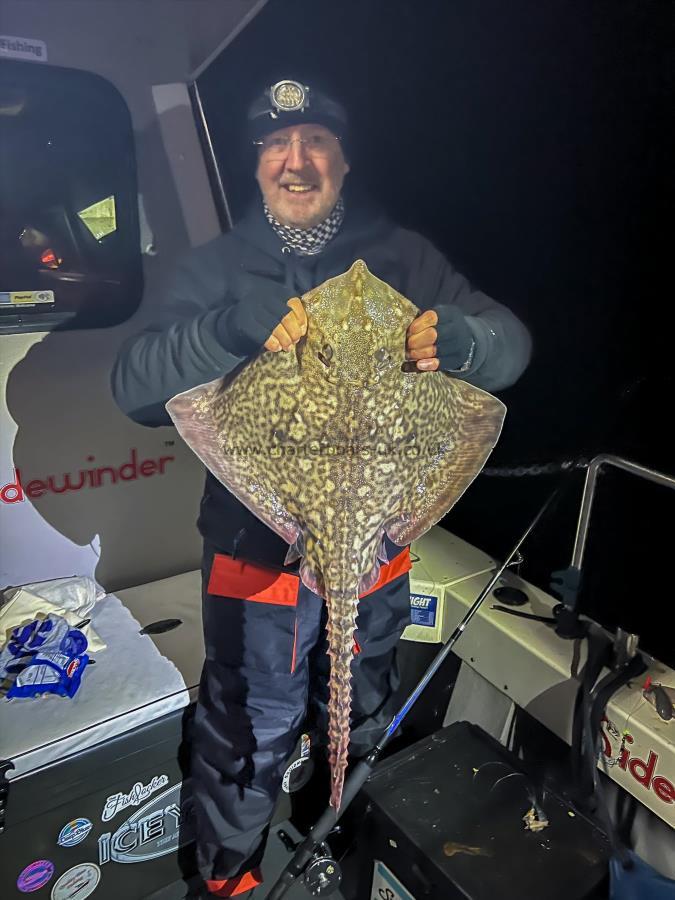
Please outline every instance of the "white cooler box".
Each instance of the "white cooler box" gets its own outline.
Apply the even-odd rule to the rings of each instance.
[[[189,854],[175,852],[191,840],[182,793],[183,771],[186,760],[184,732],[199,681],[204,654],[201,624],[200,573],[196,571],[106,596],[92,610],[92,624],[107,647],[94,655],[95,665],[87,667],[77,694],[71,699],[49,696],[36,699],[0,700],[0,761],[5,825],[0,836],[0,897],[7,900],[40,890],[39,897],[81,900],[93,892],[103,900],[144,898],[192,871]],[[150,636],[138,632],[150,623],[169,619],[182,620],[173,630]]]

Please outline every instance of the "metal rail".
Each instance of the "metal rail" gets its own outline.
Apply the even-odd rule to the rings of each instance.
[[[664,474],[617,456],[609,455],[597,455],[590,463],[587,470],[571,565],[577,570],[581,570],[588,536],[592,508],[599,475],[602,469],[607,466],[614,467],[675,490],[675,477]]]

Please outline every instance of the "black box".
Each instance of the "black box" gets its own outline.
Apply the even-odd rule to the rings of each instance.
[[[360,822],[352,848],[344,861],[343,895],[349,900],[455,900],[574,900],[607,897],[606,881],[610,848],[600,829],[550,790],[542,791],[523,767],[523,763],[479,727],[464,722],[454,723],[381,763],[357,799],[353,813]],[[536,792],[539,807],[550,824],[538,831],[527,830],[524,817],[532,807]]]
[[[37,897],[83,898],[94,892],[98,900],[138,900],[194,872],[194,862],[178,848],[188,849],[192,836],[186,814],[179,756],[187,710],[181,710],[34,773],[10,782],[7,790],[4,830],[0,835],[0,897],[7,900],[38,891]]]

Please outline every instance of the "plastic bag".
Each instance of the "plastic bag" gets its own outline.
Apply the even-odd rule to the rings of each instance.
[[[0,649],[6,643],[12,630],[19,625],[24,625],[39,617],[54,615],[62,616],[73,627],[90,617],[95,604],[106,596],[106,591],[91,578],[86,576],[72,576],[7,588],[3,591],[0,606]],[[107,646],[88,623],[82,629],[88,639],[90,652],[99,652]]]
[[[74,612],[82,618],[86,617],[97,601],[103,598],[106,594],[104,589],[88,576],[70,576],[8,588],[2,592],[7,601],[12,601],[19,591],[26,591],[45,600],[50,604],[65,610]]]

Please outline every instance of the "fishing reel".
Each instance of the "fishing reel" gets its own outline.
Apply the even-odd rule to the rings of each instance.
[[[339,863],[335,860],[327,843],[321,842],[315,849],[303,873],[302,880],[307,891],[314,897],[326,897],[333,894],[339,889],[342,878],[342,871]],[[288,851],[294,853],[299,845],[295,843],[287,832],[279,829],[278,836]]]
[[[333,859],[330,849],[327,844],[321,843],[315,852],[304,873],[304,883],[309,893],[313,896],[322,897],[334,894],[339,888],[342,878],[342,871],[337,861]]]

